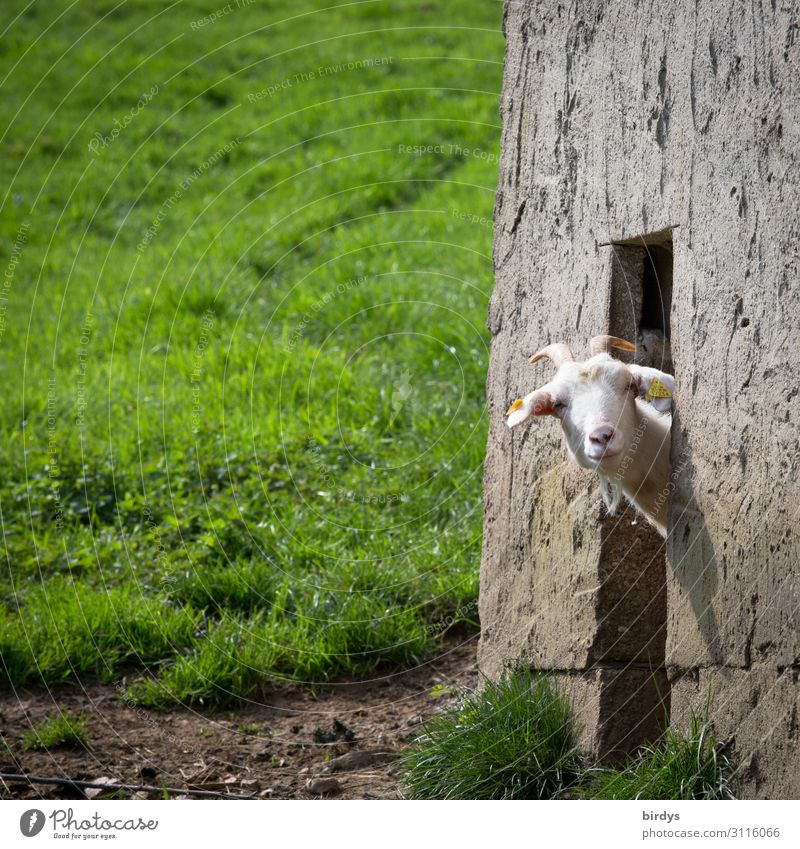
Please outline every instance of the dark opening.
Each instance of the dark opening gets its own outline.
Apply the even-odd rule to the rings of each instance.
[[[661,333],[668,344],[671,331],[670,320],[673,280],[673,255],[671,231],[663,231],[655,234],[607,244],[612,251],[609,319],[609,333],[634,341],[646,331]],[[663,363],[636,360],[643,365],[651,365],[666,370]],[[649,351],[638,352],[646,358]]]
[[[642,287],[642,310],[637,330],[648,328],[658,330],[664,333],[668,341],[670,336],[670,314],[672,295],[673,256],[671,242],[666,245],[649,245],[644,247],[645,255],[643,260]]]

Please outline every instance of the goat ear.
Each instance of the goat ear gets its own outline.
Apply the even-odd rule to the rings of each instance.
[[[630,365],[628,367],[632,374],[638,396],[652,404],[654,408],[661,412],[670,412],[672,407],[672,400],[674,392],[675,382],[674,376],[650,367]]]
[[[523,423],[533,416],[554,415],[554,403],[552,394],[546,389],[542,388],[531,393],[524,398],[516,400],[507,411],[507,424],[510,429]]]

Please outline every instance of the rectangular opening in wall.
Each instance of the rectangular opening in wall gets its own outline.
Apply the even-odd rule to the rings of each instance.
[[[671,332],[670,316],[672,299],[673,264],[672,235],[670,230],[608,244],[612,252],[610,298],[608,325],[610,334],[635,341],[640,348],[636,356],[636,362],[671,372],[671,358],[669,354],[669,343]]]
[[[662,332],[668,341],[670,334],[670,314],[672,295],[672,278],[673,258],[671,242],[666,245],[649,245],[644,247],[645,253],[642,278],[642,311],[638,329],[648,328]]]
[[[602,536],[599,575],[598,605],[601,623],[591,655],[593,664],[620,679],[601,701],[602,736],[597,745],[611,761],[633,750],[647,738],[657,736],[669,711],[669,690],[665,670],[666,627],[667,617],[666,562],[663,540],[656,530],[629,506],[601,520]],[[606,332],[637,343],[636,354],[614,351],[615,357],[672,373],[670,348],[673,259],[671,230],[607,245],[610,252],[610,296]],[[643,687],[641,681],[659,681],[658,687]]]

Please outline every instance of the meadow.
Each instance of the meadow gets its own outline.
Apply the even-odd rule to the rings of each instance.
[[[0,516],[4,558],[0,576],[0,683],[4,688],[81,681],[114,682],[130,701],[156,707],[185,703],[217,707],[256,697],[273,680],[312,682],[371,676],[414,665],[437,652],[453,626],[476,628],[483,462],[486,434],[484,379],[488,361],[487,302],[492,289],[491,218],[497,176],[503,43],[499,2],[391,2],[372,0],[328,6],[306,2],[154,2],[28,3],[5,2],[0,42],[0,89],[3,95],[0,315]]]

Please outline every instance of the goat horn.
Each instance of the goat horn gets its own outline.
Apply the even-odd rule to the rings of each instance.
[[[624,351],[635,352],[636,346],[632,343],[628,341],[614,336],[606,335],[599,335],[592,338],[590,344],[591,355],[608,352],[612,347]]]
[[[558,369],[564,362],[574,362],[574,358],[568,345],[564,343],[552,343],[534,354],[530,359],[530,363],[534,363],[544,358],[550,358]]]

